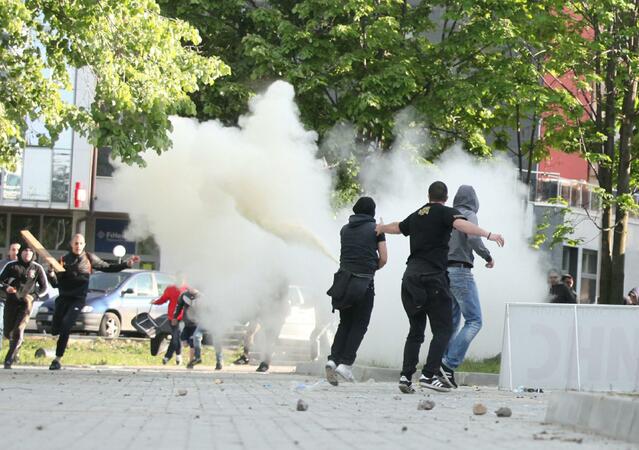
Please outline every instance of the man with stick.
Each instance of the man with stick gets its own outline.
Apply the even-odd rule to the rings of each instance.
[[[52,324],[52,335],[59,335],[56,350],[56,358],[52,361],[49,370],[57,370],[61,369],[60,361],[64,354],[67,346],[70,332],[78,316],[85,305],[90,275],[94,269],[106,272],[118,272],[131,267],[140,260],[139,256],[134,255],[124,263],[116,264],[108,264],[95,255],[84,251],[85,241],[83,234],[75,234],[71,241],[71,251],[62,257],[61,261],[64,271],[56,273],[52,268],[48,274],[52,285],[59,289],[60,294],[56,301]]]

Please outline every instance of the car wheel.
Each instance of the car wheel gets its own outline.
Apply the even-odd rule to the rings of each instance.
[[[119,337],[121,330],[121,325],[119,317],[115,313],[107,312],[103,317],[100,325],[98,335],[103,337],[110,338],[115,338]]]

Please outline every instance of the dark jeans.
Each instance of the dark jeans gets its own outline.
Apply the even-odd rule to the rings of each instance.
[[[171,359],[174,353],[177,355],[181,355],[182,346],[180,340],[180,326],[178,321],[178,325],[171,325],[171,340],[166,352],[165,357],[167,359]]]
[[[9,344],[9,348],[5,358],[5,362],[11,364],[15,359],[24,340],[24,331],[28,323],[30,317],[32,306],[32,298],[21,300],[7,300],[3,318],[4,324],[4,330],[6,337],[10,340]]]
[[[340,322],[337,329],[331,349],[331,355],[327,358],[338,364],[352,365],[356,358],[356,353],[363,339],[369,324],[374,302],[374,288],[371,281],[371,285],[366,292],[365,297],[351,307],[340,310]]]
[[[405,376],[410,380],[415,372],[418,363],[421,344],[424,342],[424,334],[428,318],[433,335],[430,344],[426,363],[421,371],[425,376],[429,377],[438,372],[441,366],[442,357],[446,349],[453,331],[452,326],[452,298],[449,291],[447,278],[443,275],[439,277],[418,276],[404,277],[402,284],[402,300],[408,316],[410,327],[404,348],[403,365],[401,375]],[[422,305],[416,310],[411,306]]]
[[[186,342],[189,346],[191,348],[195,348],[194,338],[194,334],[198,326],[194,325],[185,325],[181,333],[180,337],[181,341]]]
[[[70,332],[76,321],[78,316],[85,305],[86,297],[70,297],[60,295],[55,302],[55,308],[52,321],[52,335],[59,335],[56,348],[56,356],[61,358],[64,354],[68,343]]]

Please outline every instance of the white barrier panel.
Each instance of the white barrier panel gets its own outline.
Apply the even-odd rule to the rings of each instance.
[[[507,303],[506,307],[499,386],[503,389],[513,390],[519,387],[595,391],[636,392],[639,388],[639,307],[616,305],[578,305],[537,303]]]

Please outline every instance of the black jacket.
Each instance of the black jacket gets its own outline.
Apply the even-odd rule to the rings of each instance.
[[[184,310],[183,319],[185,326],[198,326],[194,316],[194,312],[190,309],[194,306],[195,300],[200,296],[197,294],[193,294],[189,291],[185,291],[179,296],[177,305],[174,317],[179,317],[180,313]]]
[[[576,300],[576,296],[564,283],[558,283],[560,284],[551,285],[549,293],[550,295],[550,303],[558,303],[573,304],[577,303]]]
[[[49,279],[53,287],[58,287],[61,297],[86,297],[88,290],[90,273],[94,270],[106,272],[119,272],[129,267],[126,263],[114,264],[110,264],[102,260],[95,255],[84,251],[80,256],[70,252],[63,256],[61,263],[66,271],[56,273],[53,277],[49,275]]]
[[[33,261],[26,263],[20,259],[10,262],[6,265],[0,274],[1,289],[6,293],[7,301],[23,299],[28,295],[37,296],[43,296],[47,289],[47,279],[43,267],[39,264]],[[11,295],[5,292],[8,287],[16,288],[17,292]]]

